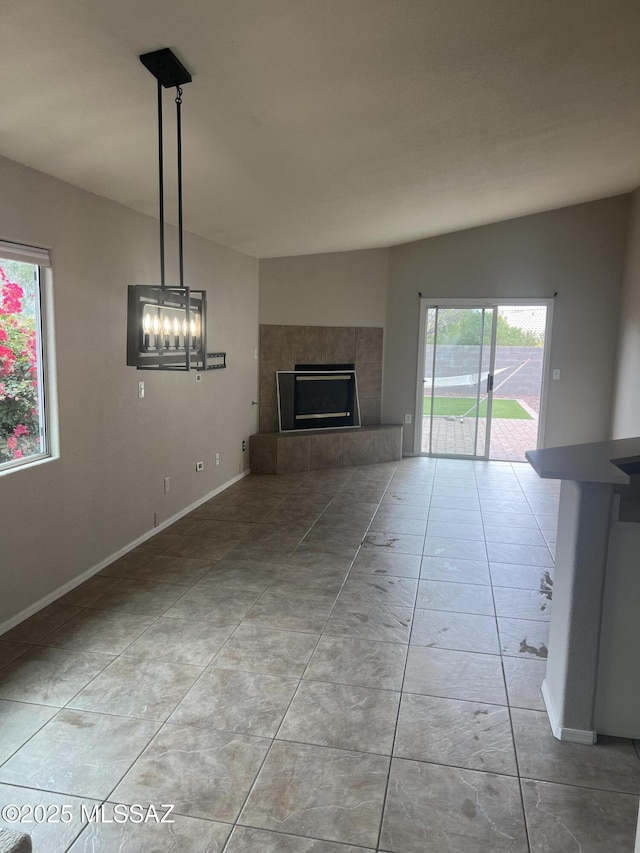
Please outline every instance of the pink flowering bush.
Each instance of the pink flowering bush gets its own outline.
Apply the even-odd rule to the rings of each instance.
[[[17,265],[7,261],[4,266],[0,265],[0,463],[23,458],[40,452],[39,419],[37,345],[34,316],[25,310],[25,289],[13,279],[8,269]]]

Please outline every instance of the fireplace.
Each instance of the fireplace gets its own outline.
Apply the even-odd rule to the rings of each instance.
[[[277,371],[278,409],[280,431],[331,429],[360,426],[360,417],[356,375],[354,364],[296,364],[294,371]]]

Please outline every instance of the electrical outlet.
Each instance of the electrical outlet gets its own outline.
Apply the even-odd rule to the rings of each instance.
[[[407,424],[411,424],[412,422],[412,415],[409,413],[408,413],[404,415],[404,423]]]
[[[199,472],[203,471],[204,469],[204,463],[203,461],[200,461],[196,462],[196,471]]]
[[[242,443],[242,452],[245,452],[246,450],[246,440],[243,440]]]
[[[154,527],[158,527],[160,522],[160,514],[157,512],[155,512],[154,515]]]
[[[145,388],[144,381],[139,381],[138,384],[138,397],[139,399],[143,399],[145,395]]]
[[[220,463],[220,455],[221,454],[217,453],[215,455],[215,463],[217,467]]]
[[[196,372],[195,377],[195,381],[197,382],[201,382],[202,380],[202,375],[200,372]]]
[[[164,480],[164,492],[165,494],[169,493],[170,489],[170,477],[165,477]]]
[[[553,369],[553,371],[552,376],[553,380],[559,380],[560,378],[560,369]]]

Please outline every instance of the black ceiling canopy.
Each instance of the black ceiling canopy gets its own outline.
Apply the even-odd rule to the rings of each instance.
[[[169,48],[166,48],[140,55],[140,61],[165,88],[171,88],[179,86],[192,81],[192,77],[189,72]]]

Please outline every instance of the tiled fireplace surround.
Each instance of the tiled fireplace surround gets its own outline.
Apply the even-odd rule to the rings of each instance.
[[[401,457],[401,425],[380,425],[383,342],[383,329],[378,327],[342,327],[275,325],[262,324],[260,328],[259,434],[251,438],[251,470],[260,473],[285,473],[395,460]],[[296,364],[339,364],[350,363],[355,365],[358,385],[362,430],[345,430],[311,431],[307,434],[278,434],[278,411],[275,373],[279,370],[293,370]]]
[[[278,431],[277,400],[275,374],[277,370],[293,370],[296,364],[311,364],[354,363],[356,367],[362,421],[363,425],[380,424],[383,336],[383,328],[370,328],[276,325],[260,325],[260,377],[259,390],[260,408],[259,429],[262,434]]]

